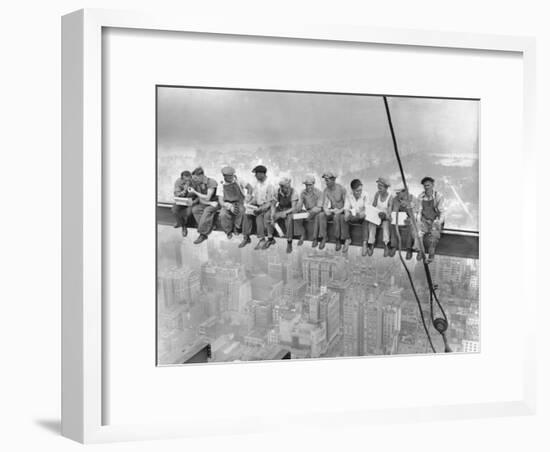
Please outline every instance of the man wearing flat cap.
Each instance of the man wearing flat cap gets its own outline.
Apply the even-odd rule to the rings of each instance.
[[[221,206],[220,216],[220,220],[223,231],[226,233],[228,239],[231,239],[234,233],[239,233],[242,227],[242,223],[244,214],[244,201],[246,194],[246,188],[237,178],[234,167],[226,166],[221,171],[223,176],[222,187],[222,192],[219,197],[219,202]]]
[[[250,199],[248,203],[251,209],[249,212],[244,215],[243,222],[243,240],[238,246],[242,248],[251,242],[250,236],[252,233],[252,225],[256,223],[256,232],[259,240],[254,249],[263,249],[266,244],[266,237],[268,225],[271,221],[271,208],[275,193],[272,185],[267,178],[267,168],[262,165],[258,165],[252,171],[255,175],[256,181],[247,187],[250,192]]]
[[[384,177],[379,177],[376,181],[377,187],[377,191],[374,196],[372,206],[379,210],[378,215],[381,221],[379,226],[368,221],[368,238],[367,255],[372,256],[374,251],[374,247],[376,240],[376,236],[378,229],[382,229],[382,239],[384,246],[384,257],[389,256],[390,228],[392,201],[392,197],[388,189],[390,186],[389,182]]]
[[[305,185],[305,189],[300,194],[296,209],[297,213],[304,212],[308,213],[308,218],[304,220],[294,220],[297,222],[301,223],[302,232],[297,246],[302,246],[306,237],[307,223],[313,222],[313,233],[314,241],[317,241],[318,233],[318,223],[316,219],[317,215],[322,209],[320,206],[322,195],[322,191],[315,186],[315,177],[312,175],[307,175],[303,180],[303,184]]]
[[[181,232],[183,237],[186,237],[188,233],[187,226],[188,219],[191,215],[192,205],[198,202],[198,199],[187,190],[191,185],[192,175],[190,171],[182,171],[179,178],[175,181],[173,195],[174,193],[175,202],[172,207],[172,212],[176,220],[174,228],[182,228]],[[189,201],[190,205],[177,204],[177,198],[185,198]]]
[[[399,239],[397,235],[397,230],[399,227],[399,234],[401,238],[401,249],[406,251],[406,259],[411,260],[413,253],[413,249],[418,247],[418,244],[412,223],[411,216],[415,216],[417,205],[415,197],[402,187],[397,189],[393,197],[392,204],[392,215],[396,212],[396,217],[399,221],[404,220],[404,226],[400,226],[396,223],[390,225],[390,238],[389,255],[393,257],[399,246]]]
[[[216,180],[206,176],[202,167],[197,167],[192,173],[192,185],[187,189],[190,193],[198,198],[198,203],[194,204],[192,210],[193,215],[197,223],[197,230],[199,237],[192,243],[199,244],[208,239],[209,234],[211,233],[214,227],[214,222],[215,216],[219,210],[219,204],[216,194],[217,188],[217,184]]]
[[[420,181],[425,190],[418,196],[419,214],[418,212],[419,226],[419,233],[420,237],[428,251],[428,257],[425,262],[430,263],[435,258],[435,251],[441,235],[441,231],[444,227],[445,215],[445,204],[443,196],[439,192],[435,191],[434,186],[435,180],[431,177],[427,176]],[[417,260],[422,260],[424,257],[420,249],[417,255]]]
[[[276,224],[284,228],[287,241],[287,246],[286,253],[292,253],[292,242],[294,233],[292,213],[296,211],[299,197],[297,192],[291,185],[291,180],[287,177],[282,177],[279,182],[279,188],[276,193],[274,201],[271,208],[271,220],[268,226],[268,239],[263,248],[268,248],[271,244],[275,243],[274,234],[274,229]]]
[[[344,213],[344,208],[346,195],[346,191],[344,187],[336,182],[336,175],[330,171],[324,173],[322,177],[325,181],[326,187],[323,192],[323,195],[319,204],[322,210],[317,216],[318,228],[319,249],[324,249],[327,239],[327,228],[328,218],[333,220],[336,245],[335,250],[338,251],[342,248],[341,238],[341,218]],[[317,237],[314,238],[312,245],[314,248],[317,244]]]

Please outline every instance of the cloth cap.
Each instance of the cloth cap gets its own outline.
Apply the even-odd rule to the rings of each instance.
[[[256,173],[259,172],[263,173],[267,173],[267,169],[266,167],[262,165],[257,165],[252,171],[252,173]]]
[[[383,177],[379,177],[376,181],[377,184],[381,184],[385,186],[386,188],[390,186],[389,182],[384,178]]]
[[[326,172],[321,176],[325,179],[335,179],[336,177],[336,176],[333,172],[327,171],[329,172]]]
[[[310,175],[307,175],[303,180],[303,184],[315,184],[315,180],[314,176]]]
[[[431,182],[433,184],[435,182],[433,178],[428,176],[426,177],[424,177],[421,181],[422,186],[425,182]]]
[[[279,181],[279,185],[283,186],[288,185],[290,185],[291,181],[290,178],[286,177],[282,177]]]
[[[235,170],[233,167],[229,166],[224,166],[221,171],[223,176],[230,176],[235,175]]]

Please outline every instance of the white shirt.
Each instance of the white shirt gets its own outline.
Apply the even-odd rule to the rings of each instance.
[[[267,179],[262,182],[256,180],[252,185],[253,189],[252,194],[252,203],[259,206],[271,201],[274,199],[275,193],[274,189],[271,183]]]
[[[365,213],[366,205],[368,205],[368,195],[364,190],[358,200],[353,193],[354,192],[349,193],[346,197],[344,209],[350,211],[351,215],[355,216],[361,213]]]

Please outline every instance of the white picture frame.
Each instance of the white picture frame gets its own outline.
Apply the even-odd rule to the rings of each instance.
[[[103,261],[102,210],[108,193],[104,193],[102,183],[102,30],[107,27],[134,29],[173,31],[264,37],[428,47],[447,49],[469,49],[520,53],[523,60],[524,105],[523,122],[523,168],[530,168],[535,175],[533,135],[535,92],[535,42],[533,38],[393,29],[355,28],[314,24],[250,24],[244,20],[239,23],[199,23],[169,16],[102,10],[80,10],[63,17],[62,50],[62,124],[62,175],[63,179],[62,194],[62,318],[62,435],[83,443],[151,439],[210,434],[215,428],[216,434],[258,432],[281,427],[261,420],[261,414],[256,422],[226,423],[194,425],[192,431],[179,424],[121,425],[103,425],[104,402],[110,397],[103,388],[102,357],[107,352],[103,341],[102,292]],[[347,423],[398,422],[412,417],[424,420],[436,419],[440,420],[492,416],[533,414],[535,409],[535,372],[534,335],[522,338],[525,345],[524,390],[522,396],[514,400],[442,407],[405,407],[371,411],[364,409],[346,413],[328,412],[300,420],[305,424],[323,424],[337,419]],[[536,256],[533,247],[522,249],[525,275],[535,270]],[[524,287],[525,308],[533,311],[536,300],[533,288]],[[522,193],[534,193],[536,180],[523,181]],[[524,211],[536,212],[531,197],[525,197]]]

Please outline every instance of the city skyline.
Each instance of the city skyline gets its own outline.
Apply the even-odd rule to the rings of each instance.
[[[183,240],[171,227],[163,226],[159,228],[158,319],[158,365],[172,365],[187,350],[197,343],[208,342],[212,349],[212,362],[232,362],[270,359],[282,350],[290,351],[293,359],[431,353],[420,321],[417,307],[398,259],[383,258],[377,251],[371,259],[361,257],[357,247],[352,247],[346,257],[331,250],[319,251],[305,245],[289,256],[284,252],[282,240],[268,251],[256,251],[250,248],[238,249],[236,240],[228,241],[223,233],[214,232],[208,242],[199,246],[192,245],[193,235]],[[479,314],[477,261],[438,256],[433,265],[434,277],[440,281],[440,295],[444,300],[450,321],[448,337],[455,352],[475,352],[479,350]],[[429,316],[428,295],[422,268],[413,262],[411,266],[426,316]],[[441,352],[444,348],[437,333],[430,324],[429,330],[436,348]]]

